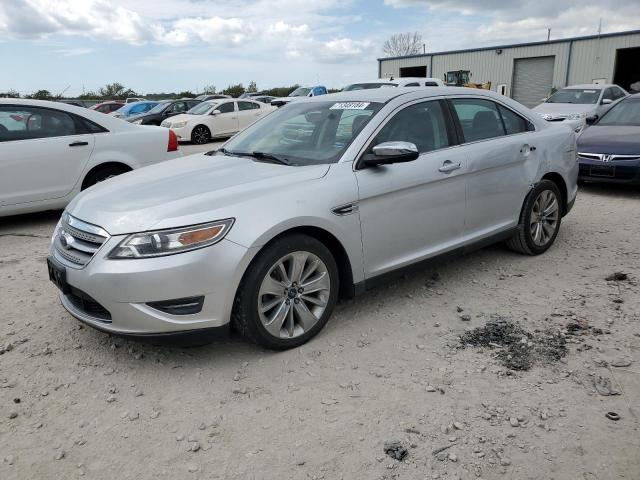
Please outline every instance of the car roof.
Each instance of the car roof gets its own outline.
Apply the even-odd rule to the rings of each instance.
[[[455,95],[473,95],[504,99],[507,98],[490,90],[460,87],[441,87],[437,88],[411,87],[405,87],[401,88],[384,88],[360,90],[341,92],[308,98],[306,101],[352,101],[375,102],[385,103],[397,97],[414,93],[420,93],[422,98]]]
[[[560,90],[573,89],[600,89],[612,87],[618,85],[610,84],[579,84],[577,85],[572,85],[561,88]]]

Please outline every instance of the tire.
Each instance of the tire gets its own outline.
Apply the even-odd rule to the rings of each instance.
[[[526,198],[521,212],[516,234],[507,241],[507,245],[512,251],[528,255],[538,255],[543,253],[551,247],[555,240],[559,231],[562,217],[561,206],[562,197],[556,184],[548,180],[541,180],[529,193]],[[538,216],[539,209],[546,206],[543,210],[550,212],[545,215]]]
[[[192,143],[201,145],[208,143],[211,139],[211,133],[209,129],[204,125],[197,125],[192,131],[191,135],[191,139]]]
[[[84,190],[94,185],[110,178],[130,171],[127,167],[113,165],[111,166],[100,167],[89,173],[85,178],[80,189]]]
[[[263,249],[252,262],[246,272],[236,294],[232,316],[232,326],[247,340],[270,349],[283,350],[297,347],[305,343],[319,332],[327,322],[337,301],[339,289],[339,275],[335,259],[327,247],[317,239],[301,234],[292,234],[278,239]]]

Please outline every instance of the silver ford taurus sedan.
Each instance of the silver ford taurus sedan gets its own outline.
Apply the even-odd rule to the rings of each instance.
[[[551,125],[522,105],[491,92],[460,88],[420,89],[406,88],[345,92],[292,103],[253,124],[216,151],[150,166],[101,183],[78,195],[65,211],[53,235],[48,267],[51,280],[59,287],[62,305],[76,318],[96,328],[117,334],[150,336],[184,334],[198,341],[207,338],[209,333],[232,324],[245,338],[270,348],[283,349],[301,345],[322,330],[339,298],[362,293],[394,271],[501,241],[522,254],[535,255],[545,252],[555,241],[563,217],[571,209],[577,193],[576,137],[570,128]]]

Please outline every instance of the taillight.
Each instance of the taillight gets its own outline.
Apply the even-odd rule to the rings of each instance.
[[[168,152],[178,151],[178,140],[176,135],[170,128],[169,130],[169,137],[167,151]]]

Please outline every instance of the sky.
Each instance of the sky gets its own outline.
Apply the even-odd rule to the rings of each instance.
[[[381,57],[383,42],[395,33],[416,31],[422,35],[427,52],[544,40],[550,27],[552,38],[595,34],[602,19],[602,33],[640,29],[640,0],[236,0],[0,0],[0,92],[12,89],[24,94],[40,89],[72,96],[118,81],[139,93],[199,91],[206,85],[214,85],[220,90],[231,84],[256,82],[260,89],[297,84],[304,85],[321,84],[338,89],[351,82],[377,78],[377,58]]]

